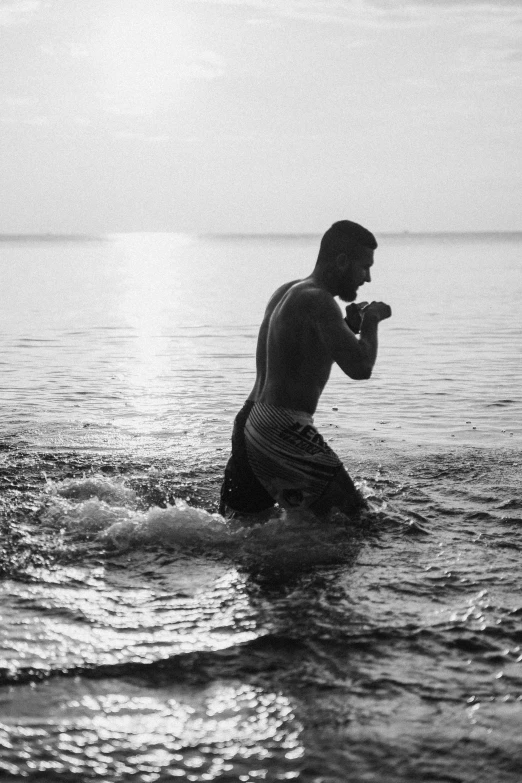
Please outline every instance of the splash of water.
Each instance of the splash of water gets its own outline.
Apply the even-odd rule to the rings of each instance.
[[[332,515],[329,520],[319,522],[311,513],[274,511],[272,516],[262,522],[247,520],[225,520],[222,516],[191,505],[179,498],[165,508],[154,506],[144,509],[136,492],[128,488],[123,481],[99,475],[80,479],[70,479],[49,485],[47,505],[41,516],[42,526],[61,531],[66,538],[79,542],[92,542],[114,553],[153,547],[180,553],[203,553],[213,556],[230,556],[253,571],[273,574],[287,574],[321,564],[333,564],[347,561],[360,547],[361,535],[371,530],[371,514],[363,514],[355,520],[349,520],[341,514]]]

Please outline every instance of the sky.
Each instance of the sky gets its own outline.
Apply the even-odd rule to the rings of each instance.
[[[519,0],[476,2],[472,0],[121,0],[0,0],[0,233],[98,233],[132,231],[169,231],[210,233],[322,233],[333,221],[346,218],[360,222],[375,232],[498,231],[522,230],[520,129],[521,125],[522,5]]]

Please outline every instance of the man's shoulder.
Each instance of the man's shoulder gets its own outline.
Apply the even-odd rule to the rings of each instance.
[[[300,278],[292,281],[285,283],[278,287],[272,295],[270,301],[274,300],[279,299],[283,296],[292,288],[303,282]]]
[[[312,281],[306,280],[302,280],[293,285],[289,291],[289,298],[291,297],[295,304],[299,306],[305,306],[314,311],[318,311],[322,313],[340,313],[339,308],[334,298],[329,292],[318,286]]]
[[[268,304],[265,317],[270,317],[275,313],[276,319],[289,317],[293,319],[317,322],[323,320],[330,322],[334,320],[342,320],[341,312],[333,296],[327,291],[320,287],[312,280],[306,278],[299,280],[294,280],[279,287],[272,296]]]

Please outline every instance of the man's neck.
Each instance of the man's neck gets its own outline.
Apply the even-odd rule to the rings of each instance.
[[[330,270],[321,268],[316,266],[308,279],[314,282],[315,285],[331,294],[332,296],[336,296],[335,287],[331,278],[331,274]]]

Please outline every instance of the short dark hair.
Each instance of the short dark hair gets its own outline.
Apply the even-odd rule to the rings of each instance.
[[[331,260],[341,253],[345,253],[350,257],[354,257],[361,246],[373,250],[377,248],[377,242],[373,234],[362,226],[354,222],[347,220],[343,220],[334,223],[325,233],[322,238],[318,258],[318,262],[324,263]]]

